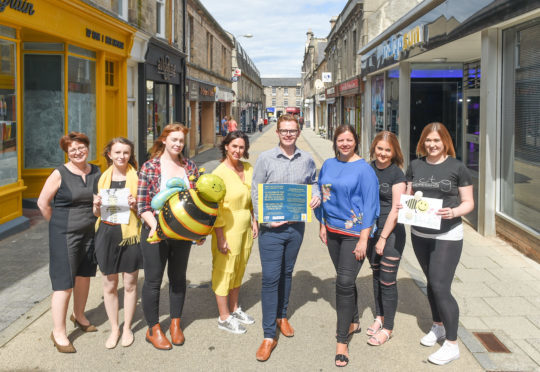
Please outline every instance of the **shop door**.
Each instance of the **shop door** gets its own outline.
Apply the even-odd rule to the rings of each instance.
[[[479,160],[480,110],[480,101],[479,92],[475,90],[469,90],[464,96],[464,101],[463,120],[465,124],[463,127],[463,153],[462,158],[472,177],[473,183],[473,193],[475,204],[474,210],[465,217],[476,230],[478,222],[478,198]]]

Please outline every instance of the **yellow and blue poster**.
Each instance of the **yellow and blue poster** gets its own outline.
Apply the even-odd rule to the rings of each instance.
[[[307,222],[311,222],[311,209],[309,206],[311,199],[311,185],[299,184],[258,184],[258,222],[265,223],[286,221]]]

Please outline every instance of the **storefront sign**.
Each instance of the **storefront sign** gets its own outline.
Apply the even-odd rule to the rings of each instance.
[[[35,12],[33,3],[28,2],[24,0],[0,0],[0,13],[4,11],[8,6],[12,9],[29,15],[33,15]]]
[[[267,107],[266,110],[268,112],[274,113],[275,112],[275,108],[273,107]]]
[[[176,75],[176,65],[172,64],[168,55],[167,55],[160,57],[157,62],[157,69],[158,73],[162,75],[164,80],[169,80]]]
[[[234,100],[234,94],[232,91],[226,90],[222,88],[217,87],[215,97],[216,97],[216,101],[225,102],[233,102]]]
[[[94,40],[99,41],[112,46],[120,49],[124,49],[124,43],[111,37],[102,34],[96,31],[86,28],[86,37],[90,38]]]
[[[199,95],[198,100],[201,101],[215,101],[216,91],[216,87],[208,84],[200,83],[199,84],[199,91],[198,89]]]
[[[336,95],[336,87],[331,87],[326,89],[326,98],[335,97]]]
[[[240,77],[242,74],[241,69],[237,68],[233,70],[233,77]]]
[[[318,101],[325,101],[326,99],[326,97],[324,93],[322,93],[317,96]]]
[[[354,79],[343,83],[339,85],[339,88],[340,92],[343,92],[355,89],[358,89],[359,83],[358,79]]]
[[[190,101],[196,101],[198,98],[199,89],[198,84],[197,82],[189,80],[188,83],[188,96]]]

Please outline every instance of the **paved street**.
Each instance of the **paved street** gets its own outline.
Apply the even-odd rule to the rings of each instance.
[[[335,342],[335,273],[325,246],[318,240],[318,223],[308,224],[294,275],[289,317],[297,332],[294,338],[280,337],[276,348],[269,361],[262,363],[255,361],[255,353],[262,339],[260,295],[261,272],[257,241],[254,246],[241,291],[242,308],[257,319],[245,335],[233,335],[217,329],[217,310],[213,293],[210,287],[211,263],[210,243],[192,249],[188,271],[189,286],[182,322],[186,337],[185,345],[168,352],[157,351],[144,341],[146,326],[139,305],[134,321],[135,343],[128,348],[105,349],[104,343],[109,333],[107,319],[103,305],[100,275],[93,280],[87,308],[87,317],[100,328],[98,333],[85,334],[68,324],[69,337],[78,351],[75,355],[63,355],[56,351],[49,338],[52,324],[50,310],[50,284],[48,276],[47,224],[35,217],[31,229],[0,241],[0,258],[2,265],[0,288],[0,370],[108,370],[117,369],[138,371],[158,368],[162,370],[222,370],[247,371],[256,370],[333,370]],[[431,325],[429,306],[425,294],[425,280],[408,241],[398,278],[399,300],[394,337],[382,347],[372,347],[366,344],[367,336],[361,333],[354,336],[349,346],[352,370],[411,370],[478,371],[485,370],[540,371],[540,266],[497,238],[485,238],[466,226],[464,249],[453,286],[461,311],[459,335],[461,359],[442,367],[432,365],[425,360],[435,349],[421,346],[418,341]],[[372,323],[374,309],[369,264],[364,264],[357,281],[359,290],[362,330]],[[318,168],[324,159],[333,156],[331,142],[320,138],[307,128],[297,143],[300,147],[313,153]],[[253,134],[249,160],[254,164],[259,153],[276,145],[277,141],[273,124],[261,134]],[[477,331],[493,332],[512,353],[488,353],[472,334]],[[194,159],[209,172],[218,164],[215,159],[219,151],[212,150]],[[161,320],[167,330],[169,323],[167,290],[162,290]],[[142,270],[139,292],[142,286]]]

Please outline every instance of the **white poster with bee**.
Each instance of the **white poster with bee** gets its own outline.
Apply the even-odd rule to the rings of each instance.
[[[399,223],[439,230],[441,223],[441,216],[436,214],[437,211],[442,208],[443,199],[439,199],[423,197],[422,192],[418,191],[413,196],[409,195],[401,195],[401,203],[403,207],[398,211],[398,223]]]

